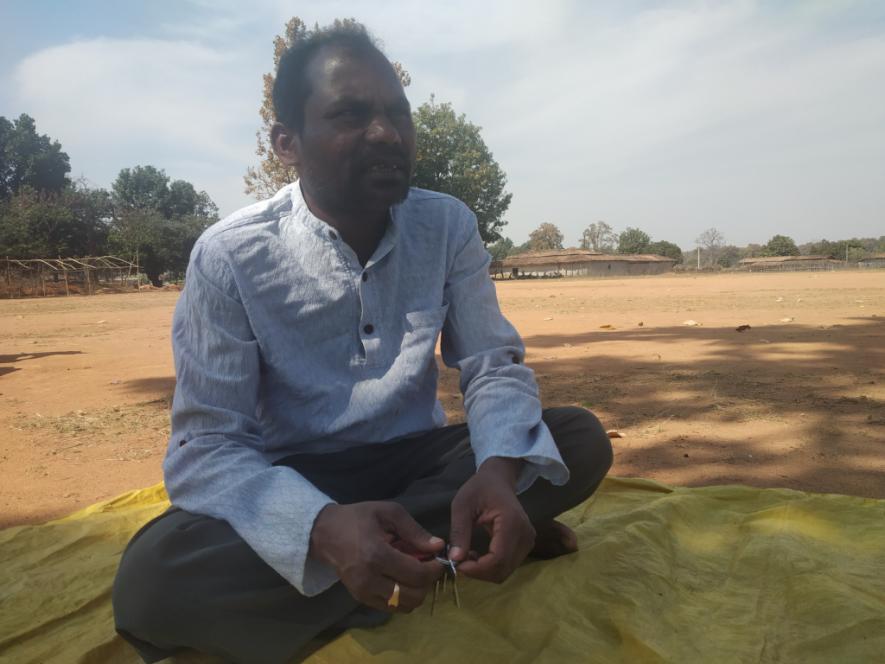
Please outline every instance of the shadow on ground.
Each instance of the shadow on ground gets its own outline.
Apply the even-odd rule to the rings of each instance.
[[[543,335],[525,338],[529,364],[535,370],[545,406],[576,404],[593,409],[607,427],[625,431],[628,437],[615,440],[617,474],[657,478],[689,485],[737,483],[863,495],[885,499],[885,319],[855,319],[852,325],[818,327],[787,325],[736,332],[734,328],[670,327]],[[452,420],[461,418],[456,371],[442,370],[441,399]],[[627,342],[636,354],[618,353],[617,342]],[[565,355],[573,355],[577,347],[580,357],[556,357],[557,348]]]
[[[5,375],[20,370],[20,367],[8,366],[3,366],[14,364],[26,360],[40,359],[44,357],[62,355],[71,355],[82,354],[82,351],[47,351],[49,352],[27,353],[20,353],[4,355],[0,355],[0,376]]]
[[[126,391],[132,393],[156,396],[168,397],[170,401],[175,388],[176,382],[175,375],[171,376],[164,376],[150,377],[125,381],[121,387]]]
[[[545,406],[576,404],[592,409],[608,428],[623,430],[628,437],[616,440],[616,473],[654,478],[686,485],[736,483],[885,497],[885,319],[851,319],[851,324],[827,326],[778,325],[738,332],[732,327],[648,327],[620,330],[594,330],[583,333],[527,336],[528,362],[535,370]],[[463,419],[457,371],[442,368],[439,395],[452,422]],[[120,387],[133,394],[170,397],[175,387],[175,376],[159,376],[128,381]]]

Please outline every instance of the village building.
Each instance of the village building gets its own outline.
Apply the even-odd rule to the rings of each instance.
[[[864,258],[858,261],[858,267],[867,269],[874,268],[878,268],[880,269],[885,268],[885,253],[879,253]]]
[[[532,276],[542,277],[561,276],[620,276],[660,274],[671,271],[676,261],[671,258],[647,254],[610,255],[588,250],[571,248],[563,250],[529,252],[508,257],[501,261],[494,261],[490,267],[490,271],[493,276],[516,278]]]
[[[845,267],[844,263],[833,259],[829,256],[819,255],[806,256],[800,255],[798,256],[787,256],[753,257],[741,259],[738,264],[738,268],[749,271],[822,271],[840,269]]]

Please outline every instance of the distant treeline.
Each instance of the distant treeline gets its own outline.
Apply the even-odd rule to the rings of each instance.
[[[697,239],[696,247],[683,251],[675,244],[665,240],[653,241],[649,235],[640,229],[630,227],[618,234],[605,222],[601,221],[589,225],[582,233],[579,248],[614,254],[657,254],[675,259],[678,265],[684,262],[689,266],[697,266],[698,261],[703,268],[725,268],[736,267],[741,259],[754,257],[804,255],[821,255],[850,262],[856,262],[869,256],[885,252],[885,236],[874,238],[855,238],[835,241],[823,240],[797,245],[793,239],[784,235],[773,235],[766,244],[752,244],[742,247],[725,243],[725,236],[714,227],[704,231]],[[487,247],[494,260],[501,260],[506,257],[530,251],[563,250],[563,235],[557,226],[546,221],[531,233],[528,241],[520,245],[505,237]]]
[[[0,116],[0,256],[24,259],[31,258],[114,255],[137,260],[153,285],[160,285],[161,275],[167,273],[178,275],[184,272],[193,244],[205,228],[218,219],[217,208],[208,195],[185,180],[170,180],[163,170],[148,165],[121,169],[110,190],[89,187],[86,181],[71,181],[69,158],[58,142],[37,133],[34,119],[24,114],[12,121]]]

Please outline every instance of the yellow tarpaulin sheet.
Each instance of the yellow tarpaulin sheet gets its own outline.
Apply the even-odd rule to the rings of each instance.
[[[611,662],[863,662],[885,662],[885,500],[730,486],[689,489],[668,487],[649,481],[608,478],[595,498],[563,517],[579,534],[581,552],[558,560],[525,564],[502,587],[464,580],[461,587],[462,610],[442,600],[433,618],[426,607],[374,630],[354,630],[314,652],[310,662]],[[64,662],[123,664],[140,660],[114,633],[109,592],[119,555],[135,528],[167,506],[161,486],[127,494],[42,526],[24,526],[0,531],[0,661],[18,664]],[[199,657],[183,657],[181,661],[206,661]]]

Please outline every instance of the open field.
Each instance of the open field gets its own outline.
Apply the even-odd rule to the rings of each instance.
[[[608,429],[619,429],[626,437],[615,439],[616,460],[613,473],[689,485],[740,483],[885,498],[885,271],[678,276],[602,280],[570,279],[497,283],[503,310],[523,335],[547,405],[581,404],[595,410]],[[0,526],[45,520],[129,489],[159,482],[167,428],[167,409],[174,382],[168,328],[178,292],[142,292],[124,295],[0,301]],[[446,369],[440,386],[441,398],[452,420],[461,417],[456,374]]]

